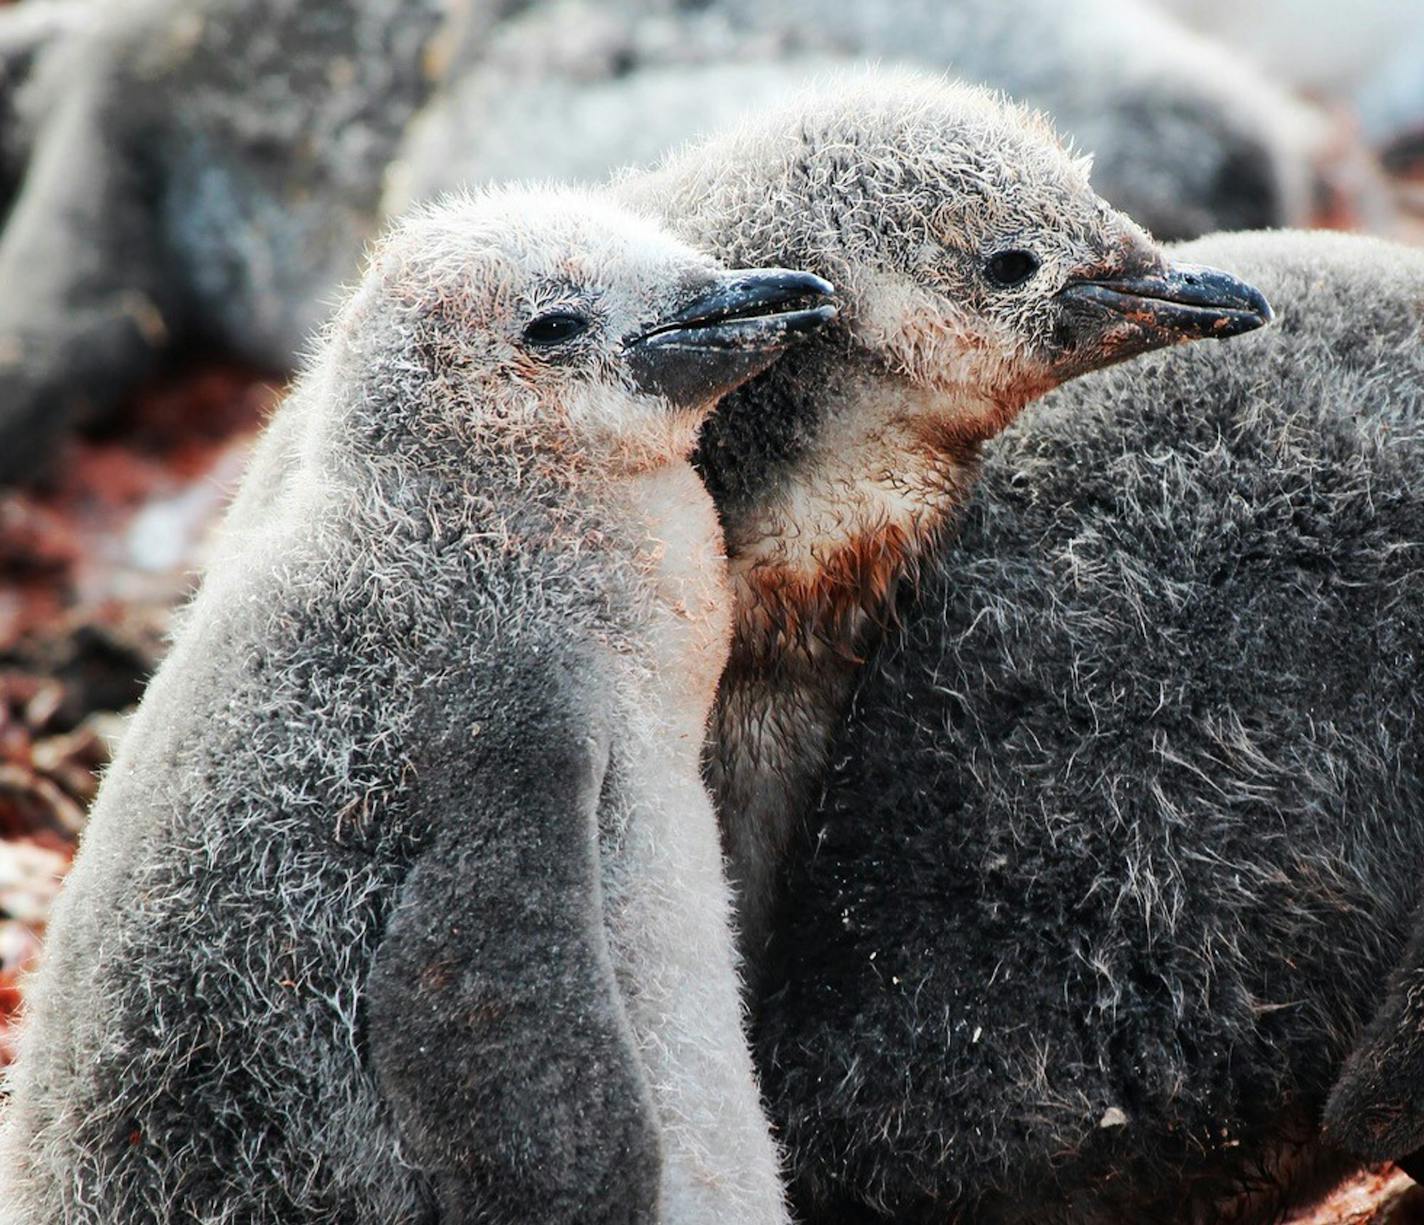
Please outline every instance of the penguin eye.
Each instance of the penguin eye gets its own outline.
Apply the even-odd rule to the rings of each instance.
[[[550,347],[562,344],[583,333],[590,325],[589,319],[579,314],[568,312],[552,312],[534,319],[524,328],[523,337],[527,344],[537,347]]]
[[[985,275],[992,284],[1001,288],[1011,288],[1027,282],[1040,268],[1040,260],[1030,251],[1015,249],[1000,252],[989,258],[985,265]]]

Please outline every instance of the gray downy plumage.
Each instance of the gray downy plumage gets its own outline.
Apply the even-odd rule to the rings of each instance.
[[[780,98],[798,78],[850,60],[902,61],[956,72],[1021,95],[1053,112],[1081,147],[1098,153],[1097,185],[1106,197],[1168,237],[1229,225],[1296,223],[1307,213],[1319,120],[1241,63],[1134,2],[1093,0],[878,0],[877,4],[749,4],[738,0],[448,4],[438,0],[397,0],[335,8],[287,0],[142,0],[126,5],[90,5],[87,25],[40,57],[17,143],[34,149],[0,248],[0,480],[34,476],[64,429],[110,410],[177,344],[193,340],[287,371],[382,214],[460,183],[514,174],[594,178]],[[0,45],[25,8],[0,10]]]
[[[1280,310],[1279,326],[1220,348],[1192,346],[1092,376],[1049,395],[992,447],[957,536],[925,563],[918,593],[899,602],[897,627],[866,667],[819,802],[787,874],[757,1033],[764,1088],[788,1148],[794,1207],[810,1221],[1056,1222],[1265,1220],[1351,1166],[1317,1131],[1327,1092],[1404,951],[1423,853],[1420,654],[1424,636],[1424,255],[1375,241],[1327,235],[1254,234],[1202,240],[1173,255],[1216,262],[1262,285]]]
[[[714,812],[699,776],[700,743],[730,634],[730,600],[715,510],[687,460],[711,400],[830,314],[826,306],[740,318],[775,305],[774,288],[826,289],[798,273],[735,274],[608,203],[573,194],[513,192],[450,203],[412,218],[388,236],[276,420],[289,449],[280,483],[259,465],[109,772],[49,928],[0,1133],[0,1219],[7,1225],[282,1222],[784,1222],[776,1153],[760,1108],[745,1042]],[[685,387],[678,372],[697,359],[702,378]]]
[[[623,202],[657,213],[673,231],[727,263],[782,263],[819,273],[838,286],[841,309],[836,322],[721,404],[703,434],[698,460],[726,531],[737,612],[733,654],[720,688],[707,759],[734,881],[743,947],[755,953],[765,938],[772,886],[786,838],[815,792],[831,736],[861,659],[873,644],[899,580],[968,495],[984,441],[1002,429],[1031,397],[1077,374],[1162,345],[1260,326],[1265,305],[1246,285],[1172,269],[1150,238],[1091,191],[1084,162],[1071,158],[1042,119],[979,90],[907,72],[861,72],[839,79],[671,158],[657,171],[625,177],[612,189]],[[269,497],[287,481],[292,449],[280,417],[264,440],[233,516],[260,523]],[[1088,287],[1139,275],[1152,299],[1122,298],[1134,317],[1081,300]],[[1029,260],[1018,283],[995,283],[1000,257]],[[1171,295],[1197,295],[1198,304],[1172,316]]]

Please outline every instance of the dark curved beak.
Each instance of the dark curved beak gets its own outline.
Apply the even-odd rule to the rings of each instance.
[[[1200,265],[1176,264],[1134,275],[1069,281],[1057,294],[1065,310],[1071,348],[1082,358],[1097,354],[1078,368],[1086,370],[1149,351],[1189,341],[1228,338],[1260,328],[1274,319],[1272,308],[1259,290],[1222,270]]]
[[[833,285],[811,273],[772,268],[728,272],[656,326],[624,343],[635,382],[641,391],[663,396],[678,407],[691,407],[715,401],[771,365],[787,348],[812,334],[836,316]]]

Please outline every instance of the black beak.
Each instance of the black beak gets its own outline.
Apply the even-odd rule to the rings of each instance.
[[[1224,339],[1260,328],[1271,321],[1274,313],[1264,296],[1255,288],[1224,271],[1200,265],[1176,264],[1137,275],[1071,281],[1057,294],[1064,307],[1070,349],[1084,362],[1075,364],[1079,370],[1091,369],[1158,348],[1201,339]]]
[[[810,335],[836,316],[832,284],[812,274],[775,268],[731,271],[655,327],[625,342],[632,375],[640,390],[662,396],[678,407],[693,407],[715,401],[772,364],[787,347]]]

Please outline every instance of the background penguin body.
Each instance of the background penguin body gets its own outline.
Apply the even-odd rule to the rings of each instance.
[[[36,66],[18,144],[34,150],[0,242],[0,286],[23,286],[0,302],[0,478],[28,477],[65,425],[112,408],[174,344],[192,338],[285,372],[381,217],[405,202],[507,174],[596,178],[629,159],[644,158],[783,94],[792,73],[872,58],[946,68],[1045,104],[1098,155],[1101,190],[1167,237],[1228,225],[1296,223],[1308,207],[1314,117],[1240,65],[1144,8],[1117,6],[1100,33],[1117,47],[1077,48],[1082,22],[1103,18],[1093,0],[1061,5],[960,0],[951,6],[907,0],[864,6],[687,5],[667,0],[624,0],[619,4],[450,5],[439,0],[385,0],[334,11],[279,0],[146,0],[136,5],[92,7],[91,29],[52,41]]]
[[[1368,145],[1379,152],[1392,170],[1415,170],[1424,158],[1424,7],[1411,0],[1367,0],[1346,10],[1325,0],[1265,0],[1245,8],[1219,0],[1167,0],[1163,6],[1212,38],[1219,38],[1265,68],[1273,78],[1310,96],[1350,100]]]
[[[741,321],[747,287],[784,290],[790,274],[735,277],[641,221],[582,197],[511,193],[425,213],[382,242],[371,271],[278,418],[295,453],[270,515],[236,517],[109,774],[53,921],[0,1139],[0,1219],[9,1222],[555,1220],[625,1222],[785,1219],[780,1184],[743,1037],[714,816],[697,770],[701,734],[726,649],[729,616],[716,514],[686,459],[710,399],[825,317],[825,309]],[[634,393],[697,357],[689,310],[711,290],[721,313],[706,326],[743,343],[692,396]],[[702,1085],[701,1116],[672,1114],[666,1082],[681,1076]]]
[[[356,272],[361,245],[375,230],[382,179],[403,130],[433,85],[424,66],[448,20],[440,0],[385,0],[333,10],[282,0],[143,0],[121,6],[88,5],[81,33],[54,39],[37,61],[19,103],[30,119],[32,154],[0,239],[0,282],[14,289],[0,297],[0,335],[6,340],[0,383],[7,421],[0,470],[10,477],[28,474],[65,425],[105,406],[154,368],[162,351],[184,338],[210,342],[257,363],[290,370],[297,350],[330,310],[333,287]]]
[[[787,877],[757,1042],[765,1089],[788,1145],[796,1208],[809,1219],[1045,1221],[1264,1219],[1349,1164],[1318,1141],[1318,1115],[1342,1059],[1377,1001],[1408,934],[1424,840],[1419,669],[1424,440],[1424,260],[1415,252],[1356,238],[1258,234],[1202,240],[1175,253],[1221,263],[1260,284],[1280,309],[1279,326],[1229,345],[1150,356],[1051,393],[987,451],[981,484],[956,538],[925,564],[919,595],[901,602],[898,627],[866,668],[821,801]]]
[[[1313,107],[1289,97],[1234,53],[1191,32],[1148,4],[1115,0],[1015,0],[1010,5],[987,0],[888,0],[852,5],[795,1],[775,6],[732,0],[688,10],[657,0],[614,8],[583,0],[574,6],[532,5],[489,31],[479,61],[455,76],[422,116],[407,150],[410,195],[420,199],[465,181],[535,174],[598,178],[615,165],[648,161],[690,136],[703,135],[781,95],[832,63],[845,67],[868,61],[939,71],[1045,109],[1066,137],[1095,156],[1095,184],[1106,198],[1165,240],[1196,236],[1211,230],[1306,223],[1315,208],[1313,158],[1324,151],[1325,123]],[[570,48],[569,28],[587,31]]]

